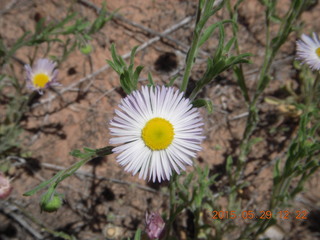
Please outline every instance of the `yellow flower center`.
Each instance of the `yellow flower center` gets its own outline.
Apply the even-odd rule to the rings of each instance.
[[[319,58],[320,58],[320,47],[316,49],[316,53]]]
[[[33,83],[35,86],[36,87],[40,88],[44,88],[49,81],[50,79],[48,75],[43,73],[40,73],[36,74],[33,78]]]
[[[147,146],[151,149],[154,150],[162,150],[167,148],[171,143],[173,139],[174,135],[174,129],[171,123],[168,121],[162,118],[154,118],[150,120],[146,123],[146,124],[142,131],[142,138]]]

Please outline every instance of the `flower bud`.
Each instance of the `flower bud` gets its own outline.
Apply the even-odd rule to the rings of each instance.
[[[80,50],[83,54],[88,55],[92,52],[93,49],[91,45],[88,44],[80,48]]]
[[[161,217],[159,213],[157,213],[151,212],[150,215],[147,211],[146,213],[146,232],[149,238],[152,239],[156,239],[161,237],[165,226],[165,223]]]
[[[0,199],[4,199],[9,196],[12,190],[12,187],[11,187],[9,179],[6,177],[0,172]]]
[[[46,212],[52,212],[56,211],[60,208],[62,204],[62,200],[61,199],[60,194],[54,193],[48,201],[45,200],[46,196],[47,195],[42,196],[41,203],[40,202],[41,210],[42,210]]]

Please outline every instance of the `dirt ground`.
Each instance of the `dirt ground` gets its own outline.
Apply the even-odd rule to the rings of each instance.
[[[107,146],[109,138],[108,123],[123,94],[119,87],[119,79],[112,69],[106,64],[106,59],[111,59],[110,46],[114,42],[120,55],[128,55],[134,46],[144,44],[144,48],[138,52],[135,61],[145,67],[139,80],[143,84],[147,83],[147,73],[151,72],[155,81],[159,84],[167,83],[169,78],[178,73],[182,74],[186,54],[192,38],[197,1],[154,1],[138,0],[134,1],[119,0],[107,2],[107,9],[111,12],[118,9],[118,16],[109,21],[100,32],[95,34],[90,42],[94,50],[88,57],[75,50],[59,67],[59,81],[63,86],[57,87],[56,91],[48,90],[32,106],[31,111],[22,123],[25,130],[23,137],[24,147],[30,151],[25,164],[19,165],[11,171],[13,190],[8,203],[0,202],[0,239],[53,239],[25,214],[31,215],[48,228],[74,235],[79,239],[106,239],[111,228],[116,231],[116,239],[123,237],[132,237],[138,227],[144,230],[144,217],[147,209],[162,212],[167,211],[168,195],[165,189],[168,183],[151,184],[127,173],[116,163],[114,155],[93,161],[82,168],[77,175],[65,180],[57,190],[64,194],[64,204],[56,213],[41,213],[38,205],[41,194],[37,194],[31,197],[22,197],[23,193],[50,177],[59,170],[69,166],[78,160],[69,155],[69,151],[83,147],[96,148]],[[279,97],[279,89],[289,81],[298,89],[295,79],[296,72],[292,64],[295,55],[295,41],[298,35],[292,34],[289,41],[282,47],[271,69],[273,80],[259,103],[261,121],[254,136],[265,139],[253,148],[246,171],[246,179],[252,183],[242,196],[250,203],[254,202],[257,211],[267,207],[267,200],[270,195],[272,168],[275,159],[283,155],[297,127],[297,119],[285,115],[278,111],[276,107],[265,102],[263,97],[270,96]],[[203,149],[195,161],[202,166],[208,165],[213,172],[223,172],[225,159],[230,155],[236,156],[246,121],[247,111],[245,103],[231,71],[222,75],[203,90],[201,94],[214,102],[214,112],[210,116],[205,109],[201,109],[205,124],[206,139],[203,143]],[[49,1],[33,0],[0,0],[0,36],[8,47],[21,35],[28,30],[32,31],[39,17],[44,17],[46,22],[59,21],[71,10],[92,21],[97,17],[94,6],[101,7],[101,0],[81,1],[53,0]],[[240,8],[239,43],[242,52],[253,52],[252,64],[244,66],[246,78],[250,89],[254,87],[264,52],[264,25],[263,8],[257,0],[245,0]],[[279,230],[283,239],[316,239],[319,234],[319,212],[320,187],[318,174],[307,185],[306,191],[293,202],[292,209],[306,209],[314,214],[307,221],[295,220],[280,223]],[[204,45],[198,57],[196,67],[192,74],[192,81],[196,81],[205,72],[206,58],[214,53],[218,40],[217,34]],[[320,5],[316,4],[302,15],[303,27],[298,31],[308,34],[313,31],[320,32],[320,27],[317,20],[320,12]],[[35,48],[25,47],[18,51],[15,57],[20,61],[13,61],[13,66],[20,81],[24,81],[23,63],[28,63],[28,56],[33,54]],[[211,22],[229,17],[226,9],[222,9],[212,18]],[[283,13],[288,6],[289,1],[281,0],[279,4],[279,15]],[[49,54],[59,54],[62,50],[56,43]],[[44,51],[39,47],[37,57],[43,57]],[[227,36],[231,37],[231,27],[227,26]],[[181,83],[181,77],[176,80],[176,87]]]

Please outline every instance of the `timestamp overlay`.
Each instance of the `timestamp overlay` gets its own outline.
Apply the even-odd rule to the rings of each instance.
[[[259,211],[247,210],[240,211],[226,210],[213,210],[211,213],[211,218],[214,220],[235,219],[251,220],[258,219],[269,219],[273,218],[281,220],[290,220],[294,219],[301,220],[307,220],[308,218],[309,211],[305,209],[300,209],[302,210],[280,210],[276,211],[264,210]]]

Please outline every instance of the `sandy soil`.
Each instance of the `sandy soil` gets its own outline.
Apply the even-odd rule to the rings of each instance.
[[[38,205],[40,194],[30,197],[23,197],[22,194],[45,179],[50,178],[60,167],[67,167],[78,160],[68,155],[70,151],[84,147],[99,148],[108,145],[109,134],[108,123],[123,94],[119,87],[119,79],[112,69],[107,66],[105,60],[111,58],[110,49],[111,43],[115,43],[119,54],[128,54],[134,46],[148,43],[147,47],[138,52],[135,62],[145,66],[140,79],[141,84],[147,83],[147,75],[150,71],[158,84],[165,84],[170,77],[178,73],[182,74],[185,56],[191,41],[197,1],[151,1],[139,0],[133,1],[120,0],[108,2],[107,7],[110,12],[117,10],[120,16],[107,23],[101,32],[95,34],[90,42],[94,50],[88,57],[75,50],[59,67],[59,80],[63,86],[54,91],[49,90],[34,103],[30,112],[23,122],[24,129],[23,140],[25,148],[30,154],[24,167],[16,167],[11,173],[14,190],[10,198],[10,206],[0,204],[0,239],[32,239],[36,238],[28,231],[32,228],[46,239],[51,239],[41,228],[16,210],[7,210],[15,204],[33,216],[50,229],[60,230],[73,235],[80,239],[105,239],[108,228],[115,228],[118,235],[115,239],[122,237],[132,237],[137,227],[144,228],[144,216],[147,209],[163,212],[167,210],[168,197],[165,188],[167,183],[151,184],[127,173],[116,163],[113,155],[96,160],[80,169],[82,174],[69,178],[60,185],[58,190],[64,194],[64,203],[57,213],[41,213]],[[203,90],[201,94],[214,102],[214,113],[209,115],[204,109],[200,109],[205,121],[205,131],[206,139],[203,144],[203,149],[196,160],[201,166],[208,165],[213,172],[224,172],[223,165],[228,155],[236,156],[246,120],[246,105],[230,71],[223,74]],[[269,105],[262,98],[259,104],[261,121],[255,135],[264,139],[253,148],[246,171],[246,179],[253,184],[243,192],[243,200],[252,203],[251,208],[256,207],[257,211],[267,207],[274,159],[283,155],[297,126],[297,119],[289,117],[278,112],[275,106]],[[16,0],[10,8],[11,0],[0,0],[0,36],[7,46],[11,46],[14,41],[27,30],[32,31],[39,17],[44,17],[46,23],[57,21],[67,15],[68,10],[76,12],[91,21],[95,19],[96,13],[90,6],[72,1],[62,0],[45,1],[35,0],[26,1]],[[241,51],[253,53],[252,64],[244,66],[249,87],[253,89],[264,53],[264,27],[263,8],[257,0],[247,0],[241,5],[239,30]],[[263,96],[277,96],[278,89],[288,82],[292,82],[298,87],[294,79],[296,72],[292,65],[295,52],[296,35],[292,34],[289,41],[282,47],[272,68],[273,80]],[[315,239],[315,233],[309,229],[314,221],[299,222],[293,221],[281,223],[283,239]],[[308,191],[293,203],[293,209],[307,208],[311,211],[319,202],[319,176],[315,176],[307,186]],[[197,80],[205,70],[206,57],[214,53],[219,37],[215,36],[204,45],[191,78]],[[312,31],[319,32],[320,28],[316,20],[320,10],[318,4],[302,15],[304,26],[299,32],[308,33]],[[14,56],[23,63],[27,63],[29,56],[34,54],[34,47],[23,47]],[[193,18],[181,27],[165,37],[159,38],[159,34],[189,17]],[[16,61],[12,61],[16,75],[23,81],[23,65]],[[223,8],[210,22],[227,17],[229,13]],[[60,55],[62,51],[60,44],[54,44],[50,54]],[[283,0],[279,9],[280,16],[288,6],[289,1]],[[21,217],[29,226],[29,230],[20,223],[10,211]],[[43,57],[45,46],[40,46],[37,53],[37,57]],[[101,7],[101,0],[90,0],[96,6]],[[231,37],[231,27],[227,26],[227,36]],[[226,181],[222,175],[220,186]],[[177,233],[182,240],[185,233]],[[180,84],[181,78],[177,78],[176,85]],[[8,66],[3,71],[11,73]],[[63,89],[63,94],[56,94]]]

